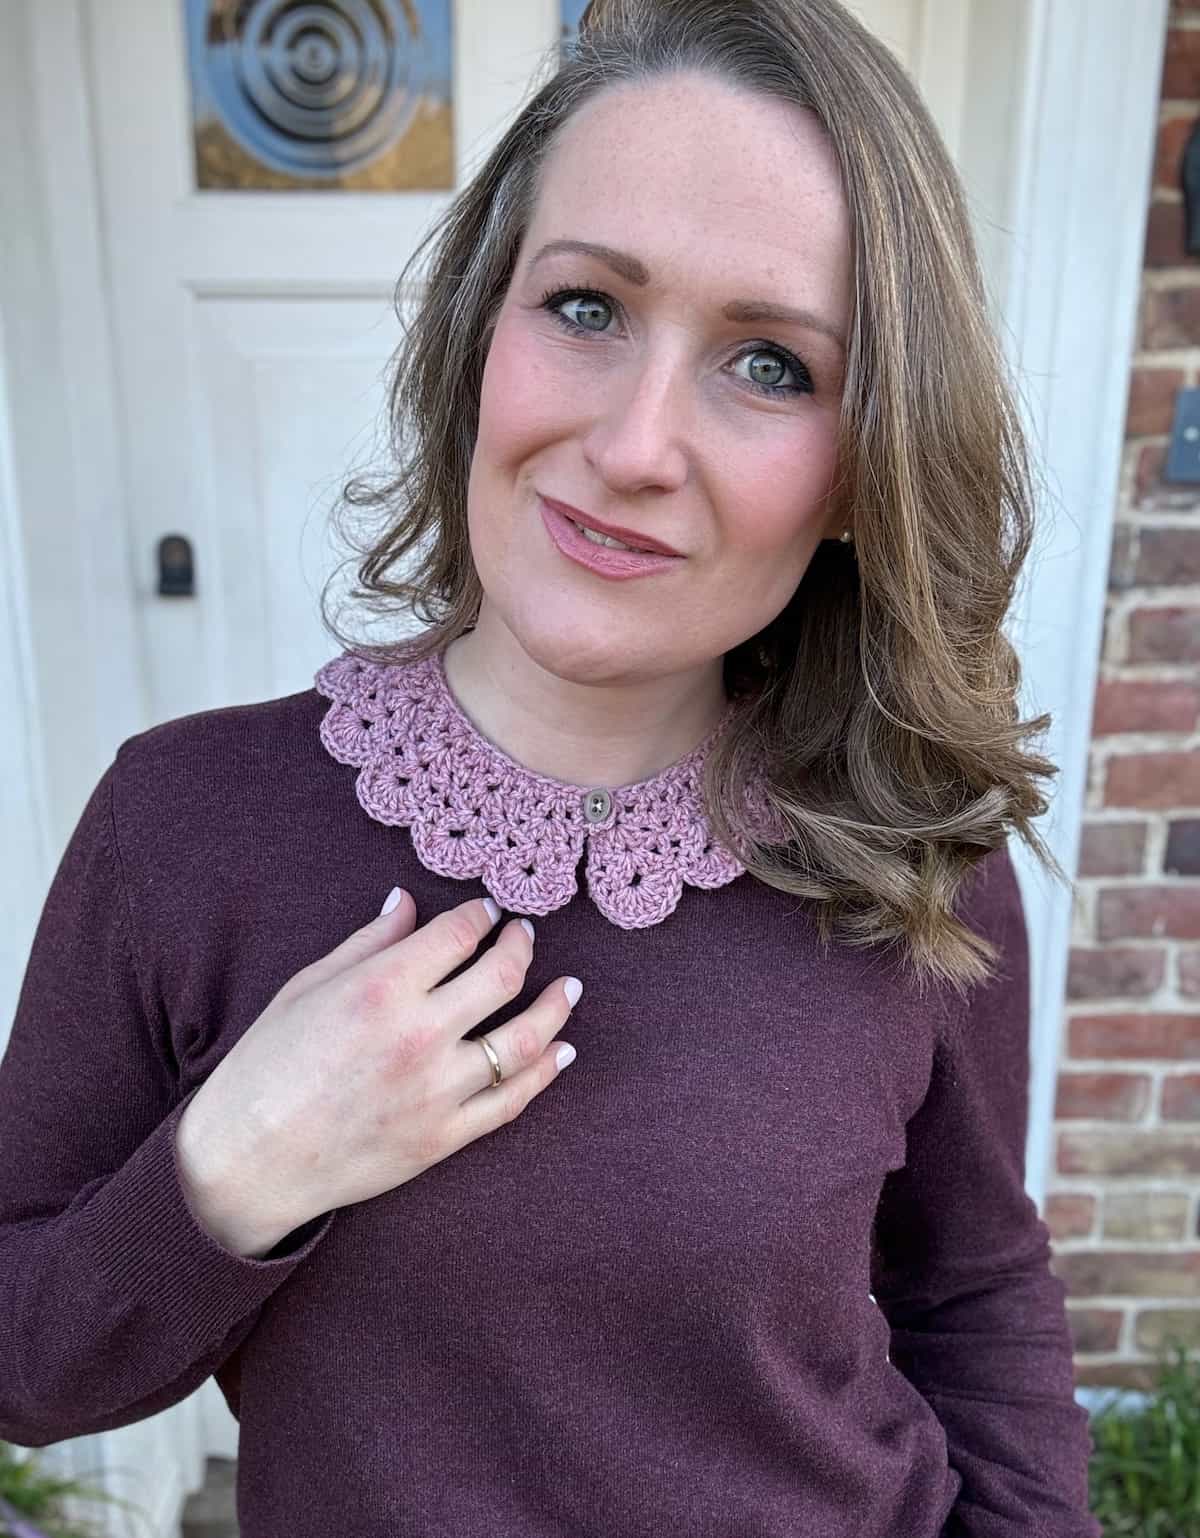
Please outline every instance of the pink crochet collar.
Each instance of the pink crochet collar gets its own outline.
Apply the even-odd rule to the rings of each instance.
[[[338,762],[360,766],[355,792],[366,813],[383,823],[408,827],[417,856],[428,870],[446,877],[479,878],[500,907],[517,914],[542,915],[566,905],[578,890],[576,870],[586,851],[586,888],[601,913],[622,928],[656,925],[676,909],[684,884],[715,889],[743,874],[745,866],[711,837],[700,793],[704,757],[740,705],[732,699],[719,724],[692,752],[646,781],[619,787],[573,785],[541,776],[512,759],[482,734],[460,707],[449,686],[440,651],[419,660],[380,665],[349,650],[319,668],[314,688],[333,702],[321,721],[320,740]],[[752,787],[747,805],[763,806]]]

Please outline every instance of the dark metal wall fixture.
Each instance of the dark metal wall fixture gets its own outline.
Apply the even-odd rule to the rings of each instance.
[[[1200,119],[1192,130],[1186,145],[1182,162],[1182,186],[1186,216],[1186,248],[1189,254],[1200,255]]]
[[[1200,483],[1200,389],[1181,389],[1176,396],[1174,421],[1163,477],[1169,483]],[[1200,255],[1200,120],[1191,131],[1183,154],[1181,180],[1184,198],[1185,246],[1190,255]]]

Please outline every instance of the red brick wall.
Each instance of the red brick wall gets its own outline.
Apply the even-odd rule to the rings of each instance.
[[[1139,317],[1097,689],[1067,991],[1063,1055],[1055,1109],[1055,1161],[1044,1213],[1054,1238],[1054,1270],[1067,1284],[1079,1384],[1147,1387],[1154,1353],[1169,1331],[1180,1331],[1200,1351],[1200,661],[1200,486],[1169,486],[1161,478],[1178,388],[1200,386],[1200,257],[1185,254],[1180,164],[1185,140],[1200,116],[1200,0],[1175,0],[1168,28]]]

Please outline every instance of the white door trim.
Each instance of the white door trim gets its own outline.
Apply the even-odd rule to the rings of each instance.
[[[20,78],[16,98],[0,107],[9,151],[0,151],[0,172],[20,218],[16,260],[0,274],[0,305],[10,317],[5,343],[10,380],[21,380],[21,396],[10,401],[17,505],[23,560],[18,572],[34,637],[33,662],[47,779],[44,789],[55,858],[115,745],[147,724],[136,634],[139,602],[130,554],[114,392],[107,281],[104,269],[85,36],[88,7],[77,0],[18,0],[5,15],[12,75]],[[41,871],[30,871],[26,891],[36,892]]]
[[[1069,876],[1075,875],[1085,795],[1091,726],[1135,332],[1168,0],[1032,0],[1014,204],[1011,272],[1007,298],[1008,350],[1017,367],[1035,455],[1043,467],[1048,491],[1039,500],[1039,532],[1016,607],[1013,635],[1025,661],[1024,699],[1030,714],[1049,709],[1055,717],[1043,749],[1059,767],[1050,811],[1039,827]],[[1033,958],[1033,1018],[1027,1187],[1040,1206],[1053,1162],[1053,1114],[1072,923],[1073,895],[1045,878],[1018,842],[1014,849],[1026,904]]]

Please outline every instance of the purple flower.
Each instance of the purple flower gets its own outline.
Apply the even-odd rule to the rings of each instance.
[[[3,1531],[7,1538],[47,1538],[45,1531],[23,1518],[21,1514],[6,1501],[0,1498],[0,1517],[4,1524]]]

